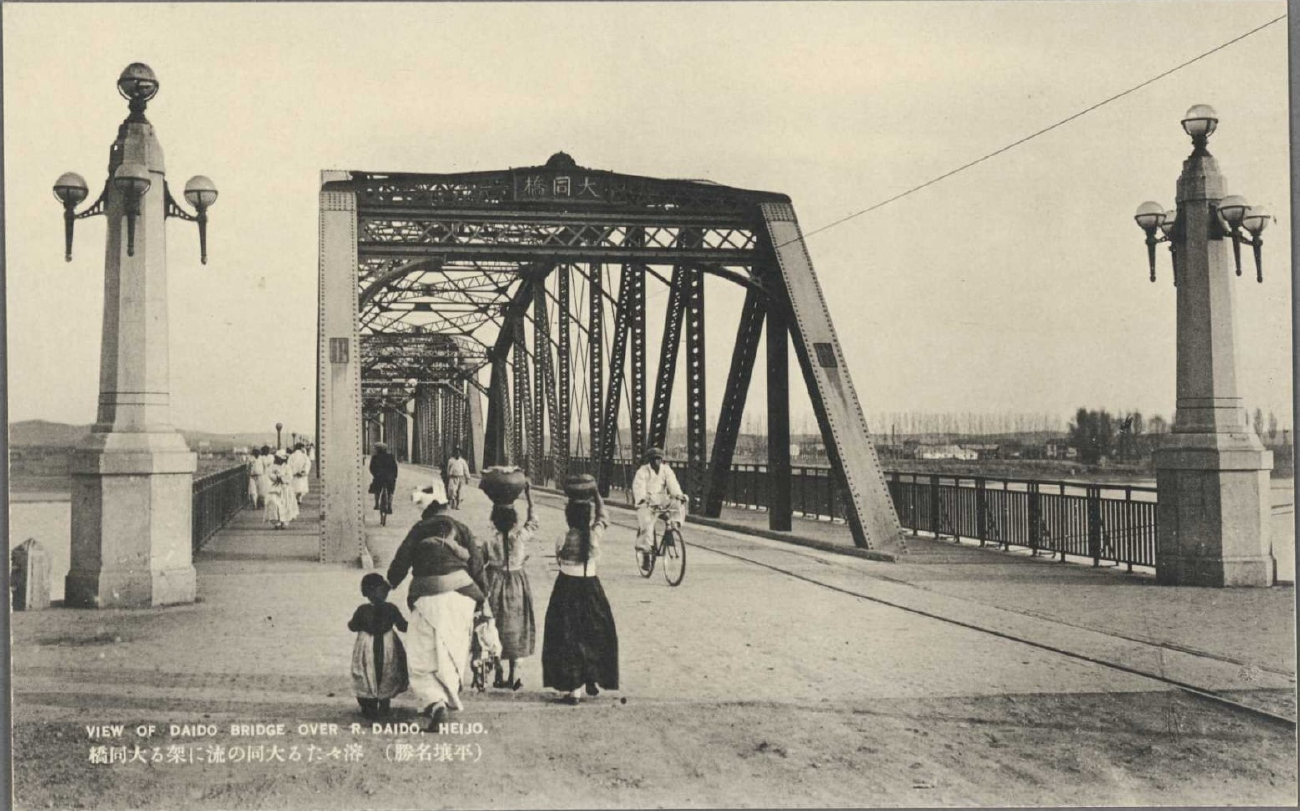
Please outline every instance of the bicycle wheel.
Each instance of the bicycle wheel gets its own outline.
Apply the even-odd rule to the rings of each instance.
[[[637,561],[637,567],[639,572],[643,578],[648,578],[652,576],[655,567],[656,559],[655,551],[658,547],[659,543],[659,538],[656,526],[655,535],[651,551],[643,557],[640,551],[634,550]]]
[[[670,586],[677,586],[683,581],[686,565],[686,546],[681,532],[676,528],[668,528],[665,533],[662,542],[661,555],[664,559],[663,571]]]

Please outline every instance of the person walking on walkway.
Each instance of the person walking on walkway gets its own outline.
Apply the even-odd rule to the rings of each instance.
[[[268,475],[270,486],[267,494],[265,520],[273,523],[275,530],[284,529],[288,523],[294,520],[298,514],[297,503],[292,491],[292,474],[288,465],[288,459],[283,450],[276,453]]]
[[[517,660],[534,655],[536,627],[531,588],[524,566],[528,556],[528,547],[538,530],[530,486],[525,485],[524,494],[528,506],[526,520],[521,527],[514,505],[494,505],[491,512],[491,521],[495,530],[485,549],[489,602],[496,621],[501,645],[501,658],[509,661],[508,680],[503,680],[501,664],[497,664],[493,687],[519,690],[523,683],[516,678]]]
[[[458,509],[460,505],[464,486],[468,484],[470,476],[470,470],[466,459],[462,458],[462,450],[458,447],[453,450],[452,456],[444,464],[445,473],[450,505],[452,509]]]
[[[685,521],[685,498],[674,472],[665,462],[663,450],[651,447],[645,454],[645,463],[635,474],[632,484],[632,493],[638,521],[638,532],[635,543],[635,548],[642,561],[643,570],[648,564],[644,559],[650,552],[653,541],[653,531],[659,509],[674,501],[673,518],[678,525]]]
[[[568,530],[555,549],[559,570],[545,618],[542,658],[544,686],[560,690],[566,703],[579,704],[584,687],[588,696],[596,696],[601,688],[618,690],[618,641],[614,618],[596,571],[596,565],[606,524],[603,502],[597,492],[593,501],[569,499],[565,511]]]
[[[262,463],[259,469],[259,474],[257,484],[259,505],[264,506],[270,490],[270,469],[273,463],[273,456],[269,446],[265,445],[260,448]]]
[[[303,499],[309,492],[309,476],[311,469],[311,462],[306,453],[304,445],[300,442],[295,445],[293,451],[289,457],[289,464],[293,479],[293,490],[296,501],[300,506]]]
[[[351,669],[354,691],[363,714],[368,720],[388,713],[391,699],[408,689],[408,677],[404,646],[394,629],[405,633],[408,629],[408,622],[397,607],[387,601],[390,588],[384,576],[374,572],[364,575],[361,584],[361,591],[368,601],[357,608],[348,624],[349,630],[356,633]]]
[[[254,447],[251,452],[251,457],[247,463],[248,479],[248,497],[251,510],[262,506],[262,498],[259,492],[259,482],[265,474],[265,461],[261,454],[261,449]]]
[[[375,495],[375,509],[380,512],[380,525],[386,525],[386,517],[392,510],[392,497],[395,490],[398,474],[397,461],[389,451],[386,443],[378,442],[374,446],[374,453],[370,461],[369,470],[372,476],[370,492]]]
[[[472,681],[470,654],[476,611],[491,616],[485,598],[487,589],[481,549],[467,526],[446,514],[446,494],[438,481],[428,489],[416,492],[416,504],[424,507],[421,520],[412,527],[396,552],[387,573],[389,585],[396,588],[409,573],[411,577],[408,595],[410,629],[405,638],[410,687],[423,713],[431,717],[430,730],[437,732],[449,709],[461,710],[460,692]]]

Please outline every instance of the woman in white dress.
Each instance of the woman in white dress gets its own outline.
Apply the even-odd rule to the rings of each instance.
[[[281,450],[276,453],[268,475],[270,485],[266,501],[265,520],[274,524],[275,529],[284,529],[286,525],[298,516],[298,505],[293,490],[293,478],[286,454]]]

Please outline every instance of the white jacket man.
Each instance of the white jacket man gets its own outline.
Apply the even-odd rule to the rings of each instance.
[[[638,520],[638,533],[634,547],[641,553],[649,552],[653,541],[653,529],[657,514],[656,508],[672,504],[673,520],[681,524],[685,519],[685,497],[673,471],[664,461],[663,450],[653,447],[645,453],[645,463],[636,473],[632,483],[633,498]]]

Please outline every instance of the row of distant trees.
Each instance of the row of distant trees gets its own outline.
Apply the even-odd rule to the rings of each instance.
[[[1067,429],[1067,444],[1076,450],[1081,461],[1087,464],[1096,464],[1103,459],[1115,459],[1123,461],[1137,461],[1149,455],[1158,441],[1157,436],[1169,432],[1169,423],[1159,415],[1147,418],[1139,411],[1113,415],[1104,409],[1094,410],[1079,408]],[[1256,408],[1253,415],[1253,425],[1258,436],[1269,446],[1289,443],[1286,429],[1279,430],[1279,422],[1275,414],[1269,411],[1266,421],[1262,409]]]

